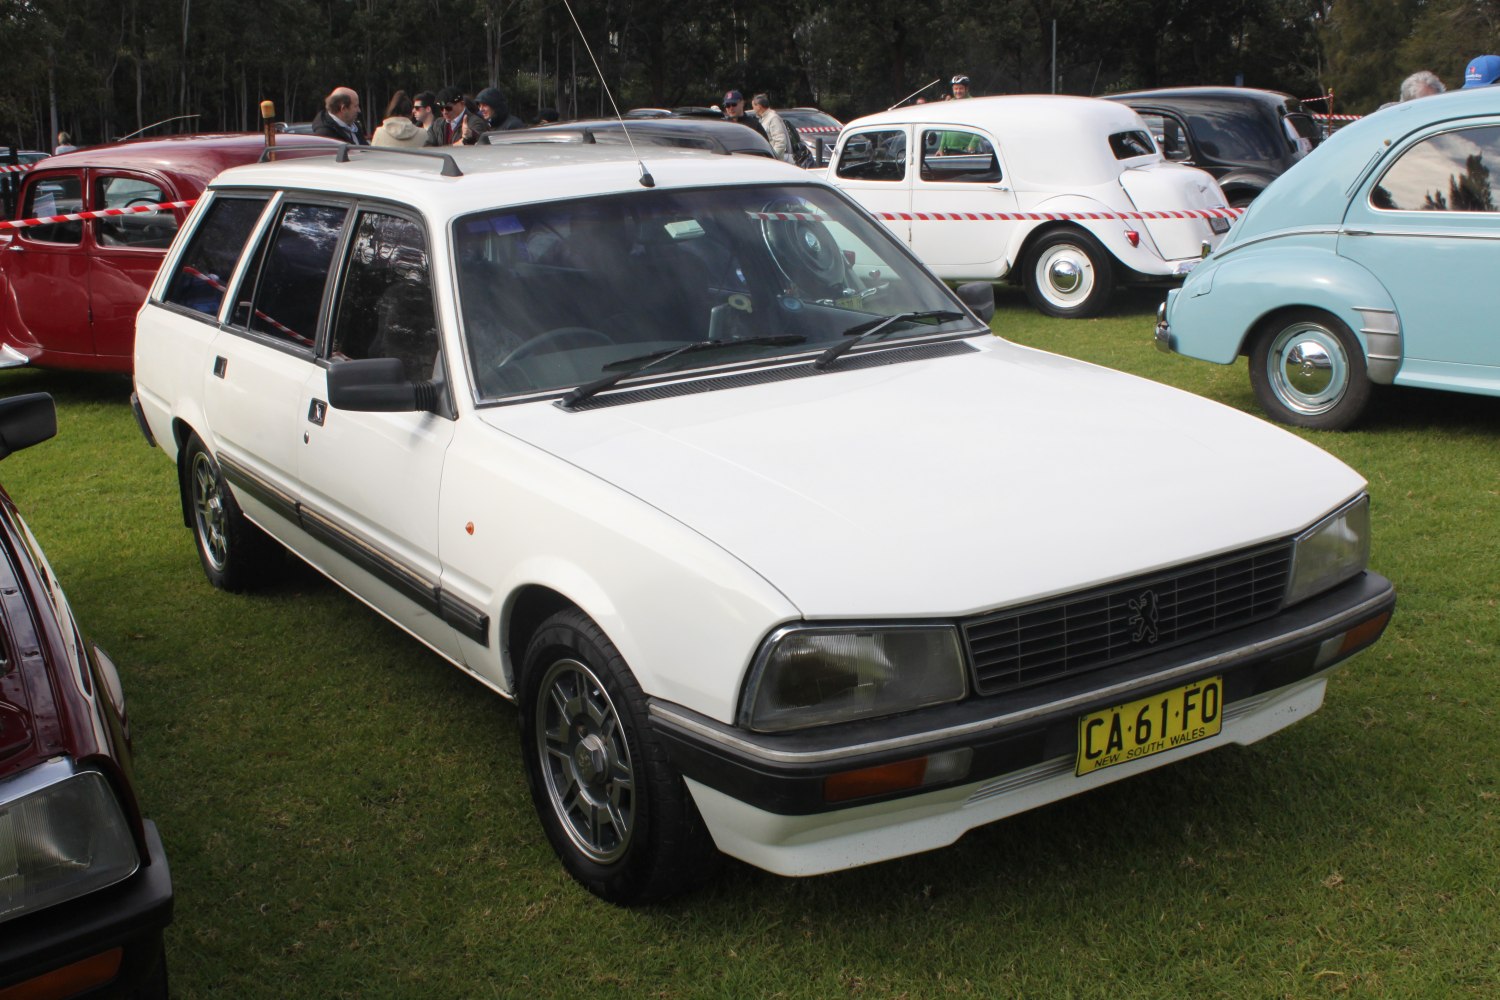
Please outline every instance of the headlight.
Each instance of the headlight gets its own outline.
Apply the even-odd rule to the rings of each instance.
[[[95,771],[76,771],[68,760],[52,760],[0,784],[0,922],[98,890],[131,876],[139,866],[139,856],[131,832],[116,798],[103,775]]]
[[[772,635],[757,660],[747,690],[742,722],[756,731],[783,731],[887,715],[960,699],[966,692],[965,670],[956,628],[896,627],[847,628],[792,627]]]
[[[1289,605],[1332,587],[1364,570],[1368,562],[1370,543],[1369,495],[1362,495],[1357,499],[1304,532],[1295,539],[1292,566],[1285,602]]]

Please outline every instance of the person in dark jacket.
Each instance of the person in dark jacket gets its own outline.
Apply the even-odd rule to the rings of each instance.
[[[480,115],[485,121],[489,130],[512,130],[524,127],[522,120],[509,112],[507,101],[502,91],[498,87],[490,86],[481,90],[476,96],[475,101]]]
[[[348,87],[337,87],[325,98],[324,109],[314,118],[312,128],[313,134],[357,145],[368,145],[359,126],[358,117],[360,108],[358,94]]]
[[[765,138],[767,133],[756,118],[746,115],[744,98],[741,92],[737,90],[730,90],[725,95],[723,101],[723,110],[726,120],[731,121],[747,126]]]

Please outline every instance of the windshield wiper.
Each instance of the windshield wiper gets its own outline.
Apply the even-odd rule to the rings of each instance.
[[[827,349],[814,361],[813,367],[822,370],[839,357],[859,344],[891,329],[898,323],[932,321],[943,323],[963,318],[965,314],[952,310],[928,310],[899,313],[854,325],[843,332],[842,337],[847,338]]]
[[[560,399],[560,405],[566,409],[628,378],[679,356],[713,349],[737,346],[784,346],[805,342],[806,336],[788,334],[731,340],[710,340],[690,342],[679,347],[654,352],[609,363],[604,369],[619,369],[573,389]]]

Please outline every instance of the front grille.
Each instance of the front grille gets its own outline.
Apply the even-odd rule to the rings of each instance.
[[[1272,615],[1280,609],[1290,570],[1291,543],[1236,553],[1113,584],[1088,592],[972,618],[961,624],[973,671],[976,692],[993,695],[1093,670],[1188,641],[1207,637]]]

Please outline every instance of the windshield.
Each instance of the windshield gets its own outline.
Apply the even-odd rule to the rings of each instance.
[[[655,190],[490,211],[457,219],[454,233],[463,334],[475,394],[481,403],[565,391],[627,368],[633,360],[702,341],[717,349],[688,351],[650,366],[649,375],[821,352],[867,321],[904,313],[941,314],[945,318],[896,325],[860,350],[912,338],[976,330],[949,290],[910,259],[878,223],[871,222],[831,189],[801,185]]]

